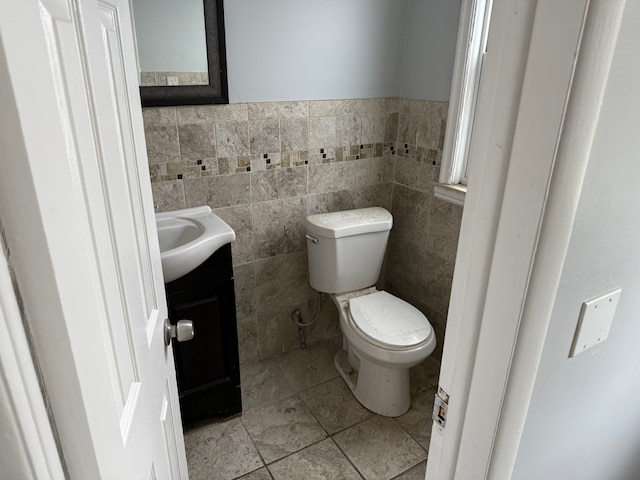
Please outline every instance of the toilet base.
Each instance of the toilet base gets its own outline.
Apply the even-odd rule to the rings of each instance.
[[[350,362],[348,352],[342,348],[334,357],[334,364],[337,370],[358,401],[367,409],[377,414],[389,417],[396,417],[406,413],[410,406],[409,368],[388,368],[360,359],[357,368]]]

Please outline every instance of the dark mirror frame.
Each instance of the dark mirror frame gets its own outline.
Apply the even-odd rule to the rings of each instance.
[[[143,107],[160,106],[219,104],[229,104],[227,72],[223,0],[204,0],[204,10],[209,81],[209,85],[160,86],[140,87],[140,93]]]

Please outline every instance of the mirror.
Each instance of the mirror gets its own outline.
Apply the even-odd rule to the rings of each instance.
[[[132,0],[132,6],[138,55],[139,80],[142,106],[159,106],[228,103],[228,95],[224,27],[223,0]]]

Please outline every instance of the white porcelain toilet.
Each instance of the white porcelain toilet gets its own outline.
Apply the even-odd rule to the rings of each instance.
[[[416,308],[404,301],[384,291],[378,291],[374,286],[379,276],[392,223],[392,215],[382,207],[360,209],[308,216],[306,222],[310,285],[316,290],[329,294],[338,308],[343,339],[343,349],[335,357],[336,368],[360,403],[370,410],[381,415],[392,417],[401,415],[407,411],[410,405],[409,368],[423,361],[436,347],[435,333],[427,318]]]

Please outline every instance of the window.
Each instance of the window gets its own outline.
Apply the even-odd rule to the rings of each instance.
[[[439,183],[435,188],[435,196],[459,205],[464,204],[469,167],[469,149],[473,132],[473,127],[483,62],[485,55],[492,0],[462,0],[461,11],[447,123]]]

